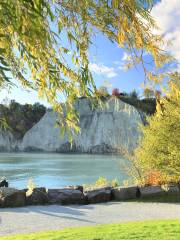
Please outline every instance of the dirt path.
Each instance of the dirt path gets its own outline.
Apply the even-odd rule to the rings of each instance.
[[[75,227],[80,226],[101,224],[108,223],[114,223],[132,221],[152,220],[159,219],[180,219],[180,204],[162,203],[147,203],[125,202],[110,202],[112,203],[98,204],[94,205],[72,206],[59,206],[55,205],[45,206],[34,206],[19,208],[9,209],[11,208],[0,209],[0,235],[14,234],[19,233],[27,233],[31,232],[48,230],[59,229],[70,227]]]

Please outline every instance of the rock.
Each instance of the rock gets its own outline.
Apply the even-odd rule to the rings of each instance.
[[[80,190],[64,188],[65,189],[48,189],[48,195],[50,203],[55,204],[60,204],[64,205],[71,204],[85,204],[86,202],[85,196],[84,195]]]
[[[180,197],[180,189],[178,184],[165,184],[167,185],[162,185],[161,188],[169,195],[179,195]]]
[[[24,188],[26,189],[22,189],[21,191],[24,191],[26,193],[28,190],[28,188]]]
[[[0,187],[8,187],[8,183],[5,178],[4,180],[0,181]]]
[[[0,207],[20,207],[25,206],[26,196],[24,191],[18,190],[13,188],[9,188],[3,187],[4,188],[0,188]]]
[[[101,189],[90,190],[85,192],[85,195],[87,199],[87,202],[92,204],[93,203],[98,203],[107,202],[111,200],[111,188],[99,188]]]
[[[159,196],[163,196],[167,193],[166,192],[161,186],[144,186],[146,187],[141,187],[139,188],[140,192],[140,197],[144,198],[145,197],[150,197]]]
[[[68,189],[78,190],[82,192],[83,194],[83,186],[79,185],[74,185],[76,186],[71,185],[66,187]]]
[[[48,204],[49,202],[49,198],[45,188],[35,188],[33,189],[31,194],[28,194],[28,191],[26,191],[26,204],[29,205],[41,205]]]
[[[92,147],[91,148],[89,151],[89,153],[94,154],[99,153],[97,154],[112,153],[114,152],[115,153],[117,152],[115,148],[114,150],[112,147],[113,146],[104,143],[97,145],[96,145]]]
[[[137,186],[130,186],[128,187],[121,187],[113,188],[112,190],[112,194],[113,200],[122,201],[120,200],[136,199],[138,196],[139,198],[139,190]]]

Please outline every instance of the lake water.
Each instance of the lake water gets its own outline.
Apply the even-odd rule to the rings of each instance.
[[[32,178],[35,185],[38,186],[43,186],[52,188],[57,187],[68,186],[66,185],[86,184],[91,183],[97,180],[99,176],[103,176],[110,180],[117,178],[122,184],[122,181],[128,178],[123,169],[122,165],[125,160],[121,157],[117,155],[98,155],[76,154],[69,154],[25,153],[0,153],[0,177],[6,177],[12,187],[24,188],[27,187],[28,179]]]

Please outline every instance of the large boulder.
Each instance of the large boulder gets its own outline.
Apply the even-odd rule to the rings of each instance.
[[[65,189],[48,189],[48,195],[50,203],[55,204],[60,204],[64,205],[71,204],[82,204],[86,203],[86,200],[84,195],[80,190],[64,188]]]
[[[47,192],[45,188],[34,188],[30,194],[27,190],[26,195],[26,204],[29,205],[41,205],[48,204],[49,202],[49,198]]]
[[[165,184],[167,185],[162,185],[161,187],[167,194],[168,195],[179,195],[180,198],[180,186],[177,184]]]
[[[112,195],[113,199],[119,201],[131,199],[135,199],[135,198],[139,197],[139,190],[137,186],[130,186],[128,187],[121,187],[113,188],[112,191]]]
[[[66,189],[78,190],[82,192],[83,194],[83,186],[79,185],[69,185],[71,186],[67,186]]]
[[[139,188],[140,192],[140,197],[145,198],[149,197],[164,196],[166,193],[165,189],[164,189],[160,186],[143,186],[145,187],[141,187]]]
[[[93,190],[86,191],[85,193],[86,199],[87,197],[87,202],[91,204],[94,203],[98,203],[107,202],[111,200],[111,188],[107,187],[109,188],[101,188]]]
[[[0,207],[21,207],[25,205],[26,197],[26,195],[24,191],[18,190],[13,188],[9,188],[3,187],[4,188],[0,188]]]

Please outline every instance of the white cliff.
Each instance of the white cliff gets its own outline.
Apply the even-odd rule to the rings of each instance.
[[[1,152],[5,151],[3,152],[8,151],[6,152],[16,151],[18,148],[18,142],[14,137],[9,131],[0,131],[0,150]]]
[[[123,152],[121,151],[124,150],[132,151],[137,145],[139,134],[138,125],[142,122],[141,117],[136,108],[117,99],[113,98],[109,99],[106,104],[106,108],[103,109],[99,107],[95,109],[92,108],[90,102],[85,98],[78,100],[75,107],[80,112],[80,121],[81,133],[74,138],[74,144],[72,148],[70,146],[67,135],[63,137],[60,134],[60,130],[55,127],[57,116],[57,114],[52,112],[47,112],[41,120],[26,133],[19,147],[20,151],[33,151],[31,150],[50,152],[67,152],[71,151],[89,153]]]

